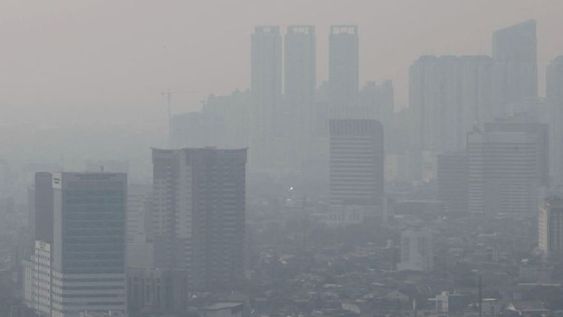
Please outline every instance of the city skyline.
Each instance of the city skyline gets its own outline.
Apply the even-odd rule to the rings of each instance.
[[[361,46],[360,85],[369,79],[381,80],[392,79],[396,84],[398,108],[405,108],[408,66],[420,55],[490,54],[492,49],[488,33],[532,18],[538,21],[540,95],[544,94],[544,68],[563,48],[555,33],[558,9],[563,9],[561,2],[551,0],[538,5],[531,1],[469,1],[455,6],[447,1],[435,0],[430,4],[410,1],[347,4],[336,2],[330,8],[323,8],[322,19],[286,4],[282,10],[264,10],[260,16],[235,10],[231,18],[211,9],[218,5],[233,6],[221,1],[211,2],[200,9],[208,19],[203,30],[194,27],[201,16],[187,22],[180,18],[183,6],[177,3],[155,9],[149,2],[136,2],[135,9],[126,3],[116,4],[114,13],[106,14],[104,3],[89,1],[79,4],[61,0],[57,6],[31,6],[30,2],[6,2],[1,13],[13,16],[4,20],[6,25],[15,32],[6,38],[8,46],[5,57],[16,62],[5,64],[5,70],[15,84],[24,80],[32,83],[24,90],[5,81],[4,101],[6,105],[0,113],[10,124],[41,121],[45,124],[63,124],[68,120],[87,123],[95,120],[144,126],[148,124],[166,125],[165,112],[160,92],[169,89],[187,92],[175,96],[174,111],[197,110],[200,100],[211,93],[224,94],[249,87],[249,45],[238,45],[247,41],[254,25],[277,24],[283,27],[293,24],[311,24],[316,26],[318,54],[317,70],[319,82],[328,78],[328,34],[330,24],[350,23],[359,25]],[[120,21],[120,9],[130,12],[132,24],[108,33],[110,27]],[[158,16],[169,15],[168,22],[140,24],[148,13]],[[35,110],[34,114],[23,118],[17,115],[22,108]],[[194,62],[212,55],[215,66]],[[98,21],[102,16],[108,25],[87,24],[81,21]],[[368,9],[373,6],[374,13],[383,12],[380,19],[372,19]],[[224,29],[212,24],[218,19],[230,28]],[[125,116],[134,108],[140,110],[137,116]],[[216,67],[226,70],[227,76],[217,74]],[[36,20],[13,19],[18,16],[32,17]],[[419,47],[413,39],[424,40],[425,44]],[[108,68],[109,63],[119,62],[121,66]],[[439,4],[443,7],[439,12],[431,9]],[[24,49],[25,55],[16,54],[16,49]],[[316,7],[316,1],[311,1],[306,7]],[[502,10],[509,5],[518,10]],[[56,83],[46,78],[59,78]],[[263,2],[256,9],[267,7]],[[126,47],[121,41],[128,38]],[[81,63],[87,57],[90,63]],[[67,54],[74,54],[70,60]]]

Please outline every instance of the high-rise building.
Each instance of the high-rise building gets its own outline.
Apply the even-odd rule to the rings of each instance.
[[[155,244],[155,262],[161,267],[187,271],[189,287],[196,290],[233,289],[240,285],[243,273],[245,222],[245,181],[246,149],[185,148],[177,150],[167,150],[153,149],[153,187],[154,203],[152,219],[152,228]]]
[[[35,311],[38,316],[51,316],[52,300],[52,281],[51,258],[52,254],[51,249],[51,245],[47,242],[36,240],[34,246],[33,253],[30,260],[24,260],[23,270],[24,281],[23,285],[24,301],[25,305]]]
[[[462,151],[465,147],[466,134],[477,123],[483,123],[491,120],[492,94],[491,86],[492,66],[492,58],[485,56],[421,56],[410,68],[409,105],[413,112],[415,125],[413,147],[423,151],[448,152]]]
[[[501,29],[493,33],[492,40],[492,55],[494,62],[494,74],[493,85],[495,93],[494,112],[497,117],[505,115],[509,115],[524,111],[530,99],[535,100],[538,94],[537,48],[536,23],[533,19],[525,22]]]
[[[520,121],[515,117],[486,124],[483,130],[476,130],[468,134],[467,149],[468,184],[468,211],[472,213],[501,214],[519,213],[524,215],[536,211],[539,189],[547,184],[548,172],[548,141],[546,125],[532,122]]]
[[[52,174],[47,172],[39,172],[35,174],[34,199],[34,223],[35,233],[34,240],[40,240],[51,244],[53,240],[53,197],[52,178]]]
[[[128,268],[150,268],[154,267],[154,262],[152,248],[153,246],[150,234],[150,215],[152,204],[152,189],[151,185],[140,184],[128,185],[127,200],[127,210],[126,214],[127,218],[126,228],[127,258]]]
[[[563,186],[563,99],[563,56],[559,56],[550,63],[547,68],[546,79],[546,99],[550,109],[550,149],[551,153],[550,158],[550,169],[552,177],[552,184],[555,186]]]
[[[116,315],[126,313],[125,233],[127,178],[126,174],[116,173],[70,173],[66,172],[52,175],[54,211],[52,258],[52,317],[74,317],[86,312],[111,312]]]
[[[289,26],[285,35],[284,86],[285,97],[287,102],[288,110],[291,114],[290,119],[297,121],[302,125],[306,125],[310,128],[312,117],[316,86],[316,43],[315,30],[314,26]],[[300,131],[304,127],[299,127]],[[312,132],[307,131],[308,135]]]
[[[434,261],[434,253],[432,233],[428,230],[424,229],[407,229],[401,233],[401,241],[400,262],[397,267],[399,271],[430,271],[433,269]]]
[[[289,155],[292,159],[289,163],[295,168],[302,168],[310,152],[310,146],[313,142],[315,108],[316,74],[316,39],[314,26],[289,26],[285,38],[284,80],[285,102],[284,106],[285,110],[282,122],[284,133],[289,139],[288,145]]]
[[[275,134],[276,126],[276,121],[280,106],[282,90],[282,41],[279,26],[257,26],[254,31],[251,38],[251,90],[254,107],[253,111],[254,115],[253,120],[255,131],[253,132],[262,135],[271,136]]]
[[[350,209],[351,213],[357,214],[356,207],[369,214],[365,216],[378,217],[384,216],[385,209],[384,176],[384,134],[382,124],[375,120],[361,119],[332,119],[330,123],[330,201],[333,208],[343,210]]]
[[[466,215],[467,211],[467,159],[465,153],[446,153],[438,156],[437,163],[437,172],[438,194],[439,200],[443,201],[446,209],[449,215]]]
[[[359,46],[358,27],[354,25],[334,25],[330,27],[329,50],[329,94],[331,107],[335,109],[357,105],[359,85]]]
[[[545,257],[559,259],[563,256],[563,201],[560,197],[552,196],[545,199],[543,206],[540,207],[538,219],[539,247]]]
[[[283,148],[277,139],[278,147],[272,146],[274,139],[280,136],[283,131],[281,124],[284,111],[281,109],[282,95],[282,41],[279,26],[257,26],[251,38],[251,91],[252,105],[250,113],[251,128],[250,139],[250,163],[255,166],[267,168],[279,164],[279,160],[283,161],[283,157],[276,150]]]

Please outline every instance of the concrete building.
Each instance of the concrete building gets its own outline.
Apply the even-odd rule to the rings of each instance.
[[[153,247],[150,224],[150,220],[152,204],[152,185],[146,185],[134,184],[128,186],[127,199],[126,245],[128,268],[132,267],[139,268],[150,268],[154,267],[153,251]]]
[[[51,244],[53,240],[53,198],[52,177],[51,173],[43,172],[39,172],[35,174],[34,199],[34,228],[35,232],[33,241],[40,240]]]
[[[407,229],[401,233],[401,251],[400,262],[397,267],[399,271],[430,271],[433,269],[434,261],[433,239],[432,234],[430,231],[423,229]]]
[[[547,126],[539,123],[520,121],[515,117],[486,124],[483,131],[476,130],[468,134],[467,149],[468,183],[468,211],[472,213],[503,214],[517,213],[528,214],[535,212],[537,206],[540,187],[547,185],[548,171],[548,149]]]
[[[465,153],[448,153],[439,155],[437,161],[437,173],[438,195],[438,199],[444,202],[448,214],[452,216],[459,215],[466,215],[467,211],[467,184],[468,180],[467,165],[467,159]]]
[[[363,119],[339,119],[330,121],[330,201],[333,209],[345,211],[349,209],[354,218],[357,218],[357,208],[352,208],[352,206],[360,207],[366,210],[368,217],[377,217],[384,216],[385,201],[384,182],[384,166],[385,160],[383,127],[378,121]]]
[[[538,244],[540,249],[545,257],[551,259],[560,259],[563,255],[563,200],[559,197],[553,196],[545,199],[539,210],[538,221]]]
[[[537,46],[536,29],[536,23],[533,19],[525,22],[521,23],[498,30],[492,35],[492,55],[494,62],[494,72],[493,85],[495,93],[494,108],[495,117],[514,114],[524,111],[530,99],[534,101],[538,96]]]
[[[244,317],[244,303],[232,302],[219,302],[205,307],[201,309],[201,313],[202,317]]]
[[[550,63],[547,68],[546,81],[546,100],[550,109],[550,152],[550,169],[552,177],[551,181],[553,186],[559,187],[563,186],[563,124],[561,124],[563,121],[563,56],[559,56]]]
[[[52,175],[54,211],[52,256],[51,285],[52,317],[77,317],[86,312],[95,312],[119,314],[126,314],[126,257],[125,246],[126,230],[125,226],[127,182],[127,174],[115,173],[71,173],[66,172]]]
[[[459,151],[465,148],[466,134],[477,123],[489,122],[492,118],[492,95],[491,84],[493,63],[491,58],[487,56],[422,56],[409,68],[409,105],[413,112],[414,120],[413,146],[421,151],[432,151],[436,153]]]
[[[35,241],[33,253],[30,260],[23,260],[23,294],[24,304],[35,312],[40,317],[51,317],[52,300],[51,257],[52,253],[50,244],[42,241]]]
[[[289,26],[285,36],[284,57],[284,72],[285,112],[283,118],[284,133],[289,139],[288,147],[294,167],[301,168],[310,150],[314,129],[316,78],[316,39],[314,26]]]
[[[238,286],[243,274],[245,219],[245,181],[246,149],[229,150],[210,148],[188,148],[177,150],[167,150],[153,149],[153,186],[154,204],[151,222],[155,246],[155,263],[157,267],[176,270],[185,270],[188,274],[188,282],[191,289],[201,290],[222,289],[233,289]]]
[[[157,315],[173,314],[176,313],[180,314],[185,312],[187,306],[186,301],[188,297],[187,285],[188,285],[186,272],[167,270],[161,270],[157,268],[128,268],[128,309],[130,315],[135,316],[141,313],[151,313]]]
[[[354,25],[334,25],[330,27],[329,48],[329,95],[332,108],[339,108],[353,106],[357,106],[358,93],[359,87],[359,44],[358,27]]]
[[[281,131],[279,124],[281,112],[280,108],[282,99],[282,41],[279,26],[258,26],[252,35],[251,40],[251,77],[252,111],[251,154],[251,158],[258,166],[266,166],[271,163],[275,156],[270,149],[273,138],[279,135]]]

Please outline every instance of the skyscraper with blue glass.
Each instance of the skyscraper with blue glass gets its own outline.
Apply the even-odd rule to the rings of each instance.
[[[52,304],[52,317],[70,317],[79,316],[83,312],[111,312],[116,315],[126,314],[125,229],[125,222],[127,175],[120,173],[62,173],[53,175],[53,207]]]

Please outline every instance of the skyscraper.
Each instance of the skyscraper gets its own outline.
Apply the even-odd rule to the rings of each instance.
[[[357,105],[358,92],[359,88],[359,46],[358,27],[354,25],[334,25],[330,27],[329,50],[329,95],[331,106],[335,109]]]
[[[125,230],[125,218],[127,183],[127,174],[115,173],[68,173],[53,174],[54,229],[52,252],[52,317],[74,317],[83,312],[101,312],[126,313]]]
[[[563,99],[563,56],[559,56],[548,65],[546,77],[546,97],[550,110],[550,149],[551,153],[550,158],[551,167],[552,183],[555,186],[563,186]]]
[[[538,223],[538,230],[539,236],[538,241],[539,247],[545,257],[553,259],[560,259],[563,254],[563,201],[560,197],[552,196],[545,199],[539,210]]]
[[[285,111],[282,124],[285,130],[285,134],[289,139],[288,145],[289,155],[292,158],[291,163],[293,167],[302,168],[304,162],[308,156],[314,130],[314,121],[315,111],[314,107],[316,86],[316,45],[315,28],[312,26],[289,26],[285,38],[284,82],[285,92]]]
[[[282,88],[282,41],[279,26],[258,26],[252,35],[251,40],[251,91],[253,99],[254,111],[253,122],[255,126],[255,132],[261,135],[272,136],[276,129],[275,124],[281,100]]]
[[[292,119],[303,120],[299,118],[309,118],[312,114],[312,109],[315,95],[316,83],[316,43],[315,30],[314,26],[289,26],[285,36],[284,87],[285,95],[288,105],[292,111],[296,115],[291,117]],[[306,120],[303,124],[311,125]]]
[[[227,150],[211,148],[187,148],[178,150],[167,150],[153,149],[154,182],[153,187],[155,205],[153,211],[152,224],[155,240],[155,250],[161,250],[155,256],[155,261],[164,267],[187,270],[190,289],[200,290],[233,289],[240,285],[243,272],[245,220],[245,181],[246,149]]]
[[[375,120],[361,119],[332,119],[330,123],[330,199],[331,205],[335,208],[357,207],[368,212],[367,216],[374,216],[379,217],[384,211],[384,138],[382,124]]]
[[[510,118],[486,124],[483,131],[476,130],[468,134],[467,149],[468,183],[468,211],[472,213],[502,214],[519,213],[525,215],[537,211],[539,188],[547,184],[548,172],[548,147],[547,126],[539,123],[520,121],[516,118]]]
[[[461,153],[448,153],[439,155],[437,162],[437,172],[438,198],[444,202],[447,211],[451,216],[458,215],[464,216],[467,212],[467,159],[465,153]]]
[[[494,76],[493,85],[495,93],[495,116],[508,115],[524,111],[528,102],[537,98],[538,94],[538,88],[536,24],[535,20],[531,20],[501,29],[493,33],[492,42],[492,55],[494,62]]]
[[[491,86],[492,70],[492,61],[490,57],[484,56],[421,56],[410,68],[409,105],[413,112],[415,123],[414,137],[415,147],[421,150],[440,152],[454,152],[465,149],[466,134],[477,123],[483,123],[491,120],[492,94]]]
[[[53,240],[53,198],[52,177],[52,173],[42,172],[35,173],[34,200],[34,205],[35,235],[34,240],[40,240],[51,244]]]

